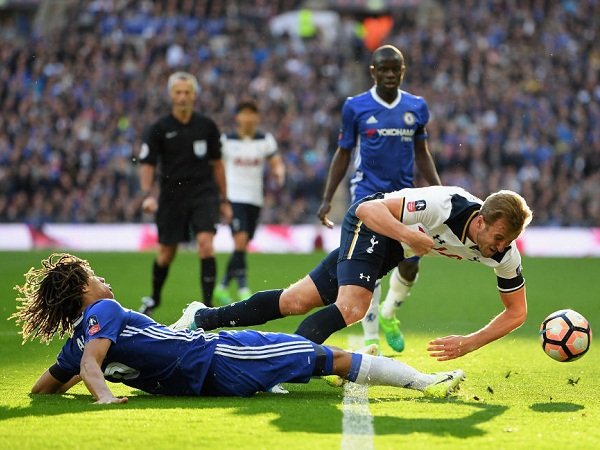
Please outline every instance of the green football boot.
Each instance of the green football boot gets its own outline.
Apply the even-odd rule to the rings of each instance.
[[[405,346],[404,336],[403,335],[399,328],[400,324],[399,320],[394,316],[388,319],[383,316],[381,310],[383,305],[380,305],[379,310],[378,318],[379,324],[385,335],[387,342],[391,348],[397,352],[401,352],[404,350]]]
[[[217,306],[223,306],[231,304],[232,300],[229,293],[229,290],[221,285],[217,285],[214,290],[213,294],[213,298]]]
[[[448,397],[452,393],[458,390],[460,382],[465,379],[465,373],[461,370],[453,370],[455,371],[437,373],[435,381],[424,389],[423,392],[426,397],[436,398],[440,399]]]

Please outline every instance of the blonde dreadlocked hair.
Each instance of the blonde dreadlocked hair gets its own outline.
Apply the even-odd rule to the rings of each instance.
[[[19,304],[15,313],[11,315],[22,328],[23,343],[29,339],[33,340],[37,338],[44,343],[49,343],[57,332],[60,338],[73,331],[73,325],[80,314],[83,297],[83,291],[88,281],[90,268],[88,262],[70,254],[62,253],[55,253],[43,261],[39,269],[31,268],[25,275],[25,284],[14,288],[21,296],[16,299]]]

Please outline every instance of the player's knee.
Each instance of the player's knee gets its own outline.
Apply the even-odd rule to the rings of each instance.
[[[244,231],[240,232],[236,232],[233,237],[234,239],[234,247],[236,251],[245,251],[248,245],[249,241],[248,237],[248,233]]]
[[[300,315],[309,312],[313,307],[307,296],[303,295],[299,289],[295,289],[293,285],[291,288],[284,290],[280,298],[280,310],[283,315]]]
[[[197,246],[198,254],[201,258],[205,258],[210,257],[214,255],[213,242],[213,237],[212,233],[207,235],[209,236],[203,235],[198,236],[197,241]]]
[[[307,313],[316,307],[323,306],[323,302],[317,289],[314,283],[310,277],[306,276],[289,287],[285,289],[281,295],[279,304],[282,315],[298,315]]]
[[[176,247],[168,246],[160,246],[157,255],[156,260],[157,264],[161,267],[165,267],[171,264],[175,258],[176,252]]]
[[[353,301],[347,301],[338,298],[336,304],[341,313],[343,318],[347,325],[355,323],[363,319],[367,313],[370,303],[370,297],[368,302],[355,300]]]

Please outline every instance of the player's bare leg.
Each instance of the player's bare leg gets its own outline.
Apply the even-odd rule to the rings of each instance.
[[[339,287],[338,294],[336,302],[325,307],[307,317],[299,326],[295,333],[305,337],[310,340],[316,343],[323,343],[331,334],[363,319],[368,309],[372,296],[372,292],[365,287],[353,285],[344,285]]]

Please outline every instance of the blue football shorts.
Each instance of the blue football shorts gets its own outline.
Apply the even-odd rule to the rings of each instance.
[[[307,383],[319,367],[332,367],[333,357],[331,350],[326,347],[315,344],[303,337],[295,335],[248,330],[234,331],[220,331],[219,338],[210,367],[202,388],[202,395],[223,396],[250,396],[260,391],[265,391],[279,383]]]

